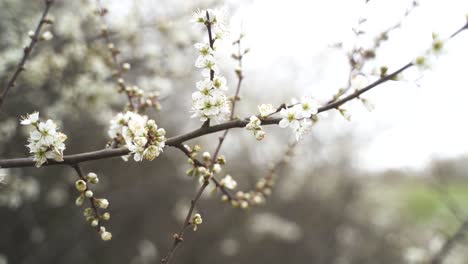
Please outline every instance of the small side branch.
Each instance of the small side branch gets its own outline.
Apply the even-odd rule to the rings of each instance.
[[[36,45],[40,39],[41,30],[45,24],[53,23],[50,19],[47,19],[47,15],[51,7],[55,0],[45,0],[45,7],[39,22],[32,36],[30,36],[31,40],[29,44],[23,50],[23,56],[17,65],[14,73],[4,88],[0,96],[0,108],[1,108],[6,98],[8,93],[11,89],[11,88],[15,86],[15,83],[20,74],[25,70],[25,64],[30,56],[33,49]]]

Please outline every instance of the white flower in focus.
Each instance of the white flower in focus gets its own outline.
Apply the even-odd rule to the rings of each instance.
[[[214,88],[217,89],[221,90],[226,91],[228,90],[227,83],[226,79],[222,76],[218,75],[215,75],[212,83]]]
[[[214,54],[215,49],[212,47],[216,42],[221,31],[224,32],[224,22],[225,18],[224,13],[218,10],[209,9],[205,10],[197,10],[191,20],[197,23],[202,23],[211,30],[213,43],[208,42],[194,44],[199,54],[195,62],[195,67],[202,69],[202,75],[206,78],[196,83],[198,91],[192,93],[192,100],[193,102],[191,112],[192,118],[197,117],[200,121],[204,122],[210,119],[214,119],[219,122],[228,118],[231,112],[230,101],[223,92],[228,89],[226,79],[218,74],[219,70]]]
[[[120,113],[110,122],[109,136],[114,136],[113,140],[117,143],[117,147],[127,147],[133,155],[134,161],[142,161],[143,159],[152,160],[159,156],[165,146],[165,130],[162,128],[158,128],[156,122],[153,120],[148,120],[147,116],[142,115],[132,112],[128,112],[124,114]]]
[[[221,186],[223,186],[228,189],[235,189],[237,187],[237,183],[228,173],[220,182]]]
[[[63,152],[66,148],[64,142],[67,138],[67,136],[61,132],[57,132],[57,125],[50,119],[45,122],[39,122],[39,113],[36,112],[22,119],[20,123],[23,125],[30,125],[34,127],[34,130],[30,132],[30,134],[27,147],[32,155],[33,159],[36,163],[36,167],[39,167],[49,159],[51,159],[59,162],[63,161]]]
[[[299,113],[295,107],[291,107],[286,109],[281,109],[280,114],[282,118],[279,123],[279,126],[282,128],[290,127],[294,129],[298,128],[299,124],[299,123],[298,119],[301,117]]]
[[[213,54],[213,51],[210,46],[209,43],[198,43],[194,44],[195,47],[198,51],[200,55],[200,56],[205,57],[209,56]]]
[[[305,96],[301,98],[299,104],[294,107],[297,107],[299,111],[301,117],[305,118],[309,118],[312,115],[314,115],[318,113],[318,102],[310,97]]]
[[[259,106],[258,107],[260,114],[261,117],[265,117],[275,112],[277,110],[270,104],[263,104]]]

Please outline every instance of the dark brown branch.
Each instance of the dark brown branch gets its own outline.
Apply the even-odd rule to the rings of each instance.
[[[206,179],[205,178],[202,185],[199,189],[195,197],[191,202],[191,205],[184,222],[179,232],[179,233],[173,235],[173,239],[174,239],[173,245],[166,257],[161,260],[164,263],[169,263],[174,254],[181,242],[183,242],[183,236],[187,228],[191,226],[191,218],[195,207],[199,201],[202,194],[208,185],[210,180]]]
[[[31,54],[33,49],[40,39],[40,35],[43,25],[52,22],[47,19],[47,15],[54,1],[55,0],[45,0],[45,7],[40,20],[34,32],[33,36],[31,36],[31,40],[28,46],[23,49],[23,56],[17,65],[16,69],[14,73],[3,90],[0,96],[0,109],[10,89],[15,86],[16,80],[19,76],[25,69],[25,64]]]
[[[245,127],[249,121],[248,119],[239,119],[212,126],[199,128],[190,132],[177,136],[169,138],[166,142],[166,146],[176,146],[181,144],[186,141],[206,135],[233,128],[238,128]],[[49,161],[42,166],[62,164],[70,164],[114,157],[123,156],[129,154],[128,148],[121,148],[117,149],[107,149],[65,156],[64,157],[64,161],[60,163],[52,161]],[[358,97],[364,93],[386,82],[395,78],[401,73],[414,65],[411,61],[397,70],[383,77],[363,88],[339,100],[319,108],[318,112],[324,112],[338,107]],[[8,159],[0,160],[0,168],[29,167],[36,165],[32,158],[18,158],[16,159]],[[281,119],[279,118],[268,118],[263,120],[262,121],[262,125],[271,125],[278,124]],[[468,23],[451,36],[454,37],[462,31],[468,28]]]

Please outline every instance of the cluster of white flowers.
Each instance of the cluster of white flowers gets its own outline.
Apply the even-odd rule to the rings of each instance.
[[[37,167],[39,167],[47,161],[47,159],[52,159],[59,162],[63,161],[63,152],[66,148],[64,142],[68,137],[64,134],[57,131],[57,125],[50,119],[45,122],[39,122],[39,112],[35,112],[32,114],[27,114],[26,117],[22,117],[21,124],[24,125],[31,126],[35,129],[30,132],[28,140],[29,144],[27,146],[32,155]]]
[[[250,121],[249,122],[246,126],[246,129],[249,130],[253,131],[253,133],[256,139],[260,141],[261,140],[265,137],[266,134],[261,126],[261,120],[256,116],[254,115],[250,117]]]
[[[133,155],[135,161],[142,161],[143,159],[152,160],[159,156],[165,146],[166,137],[165,136],[166,132],[163,128],[159,128],[154,120],[148,118],[147,116],[128,111],[125,114],[121,113],[117,114],[110,122],[110,127],[108,132],[109,136],[113,139],[116,147],[127,147]]]
[[[225,120],[229,115],[231,111],[230,102],[224,92],[228,90],[225,78],[219,74],[219,69],[214,54],[216,41],[222,38],[226,31],[224,24],[224,15],[219,10],[206,9],[208,10],[199,10],[194,13],[192,21],[196,23],[200,23],[206,26],[209,33],[209,37],[207,41],[203,43],[198,43],[194,45],[198,51],[199,55],[195,62],[195,66],[202,69],[202,76],[206,79],[196,82],[197,91],[192,94],[193,105],[192,108],[192,117],[198,117],[202,122],[212,119],[219,121]]]
[[[282,128],[290,127],[294,131],[297,142],[311,129],[313,123],[311,122],[310,118],[314,115],[318,113],[318,102],[310,97],[304,96],[298,101],[293,98],[291,107],[281,109],[280,114],[282,118],[279,123],[279,126]]]

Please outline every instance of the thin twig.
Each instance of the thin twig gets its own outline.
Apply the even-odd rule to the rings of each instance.
[[[14,73],[3,90],[0,96],[0,109],[10,89],[15,86],[16,80],[19,76],[25,69],[25,64],[31,54],[33,49],[40,39],[40,35],[43,25],[52,22],[47,19],[47,15],[51,7],[55,0],[45,0],[45,7],[39,22],[32,36],[30,42],[28,46],[24,47],[23,52],[23,56],[17,65]]]
[[[75,170],[80,178],[80,179],[88,183],[88,181],[84,175],[84,174],[79,164],[79,163],[71,165]],[[97,207],[95,203],[95,198],[93,197],[89,197],[91,198],[88,198],[92,209],[96,218],[100,218],[100,216],[101,216]],[[99,233],[101,226],[101,221],[98,221],[98,225],[96,227]]]
[[[130,110],[134,111],[138,111],[138,104],[135,104],[133,97],[125,88],[125,84],[118,81],[120,80],[124,80],[124,71],[118,57],[119,51],[114,45],[110,37],[110,35],[107,22],[106,23],[105,15],[107,14],[108,10],[104,8],[100,0],[96,0],[98,8],[99,16],[104,27],[101,31],[101,35],[104,39],[108,47],[116,73],[112,76],[116,79],[120,90],[126,94],[129,104]]]

